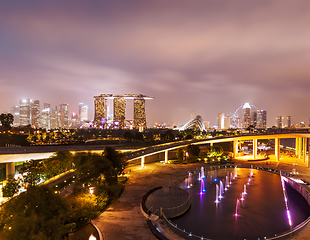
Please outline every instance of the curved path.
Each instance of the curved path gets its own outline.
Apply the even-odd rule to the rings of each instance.
[[[203,164],[206,167],[210,165],[202,163],[173,165],[172,164],[166,165],[158,163],[146,164],[146,168],[140,169],[136,167],[127,168],[132,171],[128,174],[128,180],[125,186],[125,190],[121,197],[96,219],[93,221],[100,229],[105,240],[126,239],[136,239],[155,240],[157,239],[152,233],[147,226],[146,219],[142,214],[140,210],[140,201],[145,193],[152,188],[159,186],[168,186],[172,180],[172,182],[187,175],[189,171],[193,171],[200,168]],[[278,169],[289,173],[292,169],[292,164],[274,164],[269,162],[268,167]],[[300,174],[300,177],[310,182],[310,169],[302,166],[297,166],[297,170]],[[301,240],[310,239],[310,227],[292,239]],[[256,166],[266,166],[266,162],[253,162],[249,163],[245,162],[238,162],[238,165],[248,165],[252,164]],[[169,239],[177,239],[172,237]]]

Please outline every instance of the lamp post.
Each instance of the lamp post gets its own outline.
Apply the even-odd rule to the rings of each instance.
[[[92,199],[92,195],[94,191],[94,187],[90,187],[89,189],[90,195],[91,193],[91,197]]]

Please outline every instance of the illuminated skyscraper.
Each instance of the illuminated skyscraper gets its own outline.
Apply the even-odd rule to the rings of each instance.
[[[42,111],[41,117],[42,116],[41,122],[41,126],[44,130],[45,129],[49,130],[51,127],[51,113],[50,104],[46,103],[44,103],[44,109]]]
[[[118,122],[118,127],[119,129],[123,129],[125,125],[125,117],[126,103],[126,99],[122,96],[115,96],[114,101],[114,122]]]
[[[224,120],[224,129],[230,129],[231,123],[231,117],[229,115],[225,115]]]
[[[118,124],[119,128],[123,128],[125,125],[126,115],[125,117],[126,111],[126,99],[133,99],[134,105],[134,115],[133,128],[142,130],[141,129],[146,127],[145,101],[145,99],[152,99],[154,98],[139,94],[133,94],[117,95],[113,96],[112,94],[102,94],[98,96],[94,96],[95,110],[94,125],[100,126],[109,120],[109,116],[107,116],[107,99],[113,99],[113,108],[114,114],[112,114],[114,122]]]
[[[25,100],[20,100],[20,126],[24,126],[31,125],[31,100],[29,99],[23,99]]]
[[[218,116],[218,129],[224,129],[224,116],[225,118],[224,113],[219,113]]]
[[[40,128],[40,104],[39,100],[34,100],[31,104],[31,125],[36,128]]]
[[[267,127],[267,112],[264,110],[256,110],[256,112],[253,112],[253,125],[254,127],[265,128]]]
[[[10,113],[13,115],[14,119],[13,125],[14,127],[18,127],[20,124],[20,111],[19,106],[14,106],[12,107],[11,108]]]
[[[68,104],[60,104],[59,111],[59,127],[61,128],[68,129],[69,127],[69,121],[68,108]]]
[[[292,125],[291,120],[291,116],[287,116],[287,127],[291,127]]]
[[[276,119],[276,126],[279,128],[283,128],[283,116],[278,116]]]
[[[105,123],[102,122],[107,120],[107,99],[112,97],[112,94],[102,94],[98,96],[94,96],[95,111],[94,124],[95,125],[100,126]]]
[[[88,120],[88,106],[84,105],[83,103],[79,103],[79,116],[78,114],[79,119],[79,123],[83,123]]]
[[[251,107],[249,103],[245,103],[242,109],[242,127],[245,128],[249,127],[251,124]]]
[[[50,124],[50,128],[52,129],[56,129],[59,128],[59,117],[58,110],[57,106],[54,106],[51,110]]]

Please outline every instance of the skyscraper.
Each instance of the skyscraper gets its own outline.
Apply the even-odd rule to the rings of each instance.
[[[123,129],[125,126],[125,119],[126,103],[126,99],[122,96],[115,96],[114,101],[114,119],[113,121],[118,123],[118,127],[119,129]]]
[[[277,128],[283,128],[283,116],[278,116],[276,119],[276,124]]]
[[[245,128],[249,127],[251,124],[251,107],[249,103],[245,103],[242,109],[242,127]]]
[[[257,110],[256,113],[256,121],[254,125],[254,126],[262,128],[266,128],[267,126],[267,112],[264,110]]]
[[[34,100],[31,104],[31,125],[36,128],[40,128],[40,104],[39,100]]]
[[[107,119],[107,99],[112,97],[112,94],[102,94],[98,96],[94,96],[95,111],[94,124],[94,125],[101,126],[103,121]]]
[[[229,115],[225,115],[224,120],[224,129],[230,129],[231,121],[231,117]]]
[[[289,129],[292,125],[291,120],[291,116],[287,116],[287,127],[289,127]]]
[[[50,124],[50,128],[52,129],[56,129],[59,128],[59,117],[58,110],[57,106],[54,106],[51,110]]]
[[[219,113],[218,116],[218,129],[224,129],[224,113]]]
[[[137,129],[145,128],[146,127],[146,123],[145,106],[145,99],[143,98],[134,98],[134,128]]]
[[[20,111],[19,106],[13,106],[12,108],[11,106],[10,113],[13,115],[14,119],[13,125],[14,127],[18,127],[20,124]]]
[[[69,127],[69,121],[68,108],[68,104],[60,104],[59,109],[59,127],[61,128],[68,129]]]
[[[41,113],[41,126],[44,130],[45,129],[49,130],[51,127],[50,119],[51,115],[51,113],[50,104],[46,103],[44,103],[44,107]]]
[[[23,99],[25,100],[20,100],[20,126],[24,126],[31,125],[31,100],[29,99]]]
[[[83,123],[88,120],[88,106],[84,105],[83,103],[79,103],[79,123]]]

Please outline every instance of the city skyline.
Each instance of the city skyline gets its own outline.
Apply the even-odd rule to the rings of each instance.
[[[177,5],[170,3],[131,1],[127,3],[112,2],[90,3],[75,1],[74,8],[71,3],[44,1],[46,2],[29,1],[16,4],[9,2],[3,3],[0,12],[0,34],[2,41],[0,48],[0,112],[9,112],[11,107],[18,104],[19,99],[39,99],[53,106],[60,103],[69,103],[69,112],[79,112],[78,102],[89,106],[89,118],[94,119],[94,108],[93,97],[103,92],[123,94],[128,93],[143,93],[156,98],[146,103],[147,115],[147,125],[152,126],[156,123],[163,123],[179,125],[185,124],[190,118],[192,110],[213,125],[217,123],[217,117],[220,112],[230,115],[243,103],[248,102],[268,112],[267,123],[269,127],[276,125],[276,118],[290,116],[293,125],[303,122],[308,123],[310,116],[310,103],[308,99],[310,71],[308,64],[310,60],[309,33],[308,28],[310,21],[308,10],[310,6],[309,1],[238,1],[234,2],[212,1],[197,1],[193,4],[185,1],[178,1]]]

